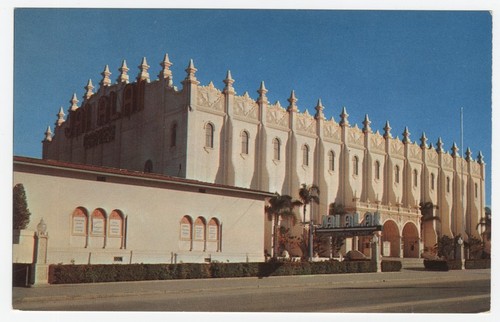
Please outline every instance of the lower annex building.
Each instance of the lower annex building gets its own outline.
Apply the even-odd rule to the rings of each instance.
[[[54,130],[48,126],[43,143],[43,159],[158,174],[233,187],[285,194],[298,198],[298,189],[302,183],[317,185],[321,192],[319,206],[314,205],[307,217],[319,224],[323,215],[330,213],[334,203],[343,205],[349,213],[379,212],[383,226],[381,255],[397,257],[418,257],[426,247],[432,247],[441,235],[481,236],[475,227],[483,215],[485,203],[485,165],[480,151],[474,160],[469,148],[461,158],[455,143],[447,152],[440,137],[434,147],[422,133],[419,144],[411,140],[409,131],[406,127],[400,139],[392,135],[390,125],[387,121],[382,133],[373,131],[367,114],[361,127],[350,125],[346,108],[342,109],[339,120],[325,119],[323,103],[319,99],[314,114],[299,111],[296,94],[292,91],[285,108],[278,102],[270,103],[266,95],[268,91],[262,81],[255,100],[246,92],[240,96],[234,90],[231,72],[227,72],[222,90],[213,84],[201,85],[197,79],[194,63],[190,61],[180,90],[174,86],[170,58],[165,54],[157,79],[150,78],[148,61],[143,57],[136,79],[131,81],[126,61],[122,62],[116,82],[112,82],[109,67],[105,66],[97,91],[89,79],[81,104],[74,93],[67,117],[62,107],[58,113]],[[346,242],[345,251],[352,249],[369,252],[369,246],[364,239],[354,237]],[[438,216],[440,221],[421,221],[420,204],[427,205],[431,216]],[[244,226],[233,227],[245,233]],[[258,232],[254,232],[263,238],[264,230]],[[262,205],[259,213],[264,217]],[[214,202],[208,201],[207,208]]]

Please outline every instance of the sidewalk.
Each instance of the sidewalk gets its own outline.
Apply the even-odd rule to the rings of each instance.
[[[407,269],[400,272],[319,275],[282,276],[259,278],[255,277],[237,278],[205,279],[125,282],[82,284],[49,285],[45,286],[28,288],[18,287],[13,287],[12,300],[13,304],[37,301],[41,302],[62,300],[107,298],[128,296],[164,294],[186,292],[197,292],[208,289],[215,290],[289,287],[315,285],[322,285],[332,287],[339,287],[361,283],[365,285],[382,283],[397,284],[402,284],[408,281],[423,283],[435,281],[443,281],[490,280],[490,269],[437,272]]]

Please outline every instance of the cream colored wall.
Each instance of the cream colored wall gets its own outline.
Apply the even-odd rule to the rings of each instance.
[[[209,256],[212,260],[229,261],[262,261],[264,248],[264,201],[235,195],[218,195],[169,189],[67,178],[19,172],[14,172],[14,184],[21,183],[25,186],[29,205],[32,216],[28,229],[34,230],[42,217],[47,225],[49,240],[48,263],[112,263],[115,256],[123,257],[123,262],[139,263],[170,263],[174,253],[178,262],[201,262]],[[96,207],[104,209],[108,215],[115,209],[121,210],[127,218],[127,226],[126,249],[119,249],[116,243],[110,242],[103,249],[103,238],[89,238],[89,246],[85,248],[83,238],[71,235],[72,214],[76,207],[85,207],[90,215]],[[190,215],[194,220],[200,215],[208,222],[212,216],[222,222],[222,251],[181,251],[179,243],[179,222],[184,215]]]

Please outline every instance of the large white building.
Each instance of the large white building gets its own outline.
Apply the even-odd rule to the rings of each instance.
[[[262,81],[256,101],[246,93],[240,96],[235,93],[232,76],[228,70],[222,90],[212,84],[201,85],[195,75],[197,71],[191,59],[180,90],[174,86],[170,59],[165,55],[158,78],[150,77],[146,58],[141,61],[137,78],[131,78],[124,60],[115,83],[107,65],[104,70],[97,90],[89,79],[81,104],[74,93],[67,117],[61,107],[54,130],[48,127],[43,144],[43,159],[150,172],[225,185],[298,196],[298,189],[302,183],[317,185],[321,192],[319,206],[312,205],[311,218],[320,223],[322,215],[328,214],[334,202],[343,205],[347,211],[361,213],[379,211],[383,225],[383,256],[418,257],[425,247],[433,247],[439,235],[455,236],[459,234],[479,237],[476,227],[485,210],[485,165],[480,152],[475,160],[468,148],[465,159],[460,157],[456,144],[447,152],[440,138],[433,147],[423,133],[419,143],[413,142],[407,128],[401,138],[394,138],[388,121],[382,133],[372,131],[368,115],[363,122],[363,129],[350,125],[346,108],[342,110],[339,120],[325,119],[321,99],[317,104],[314,115],[299,110],[295,93],[291,92],[287,106],[269,102],[266,96],[267,90]],[[432,215],[440,217],[439,221],[421,221],[420,203],[431,205]],[[367,240],[354,238],[348,242],[347,249],[368,250]]]

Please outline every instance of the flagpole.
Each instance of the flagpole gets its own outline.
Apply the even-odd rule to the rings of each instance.
[[[462,210],[462,229],[465,234],[466,230],[465,206],[464,193],[464,173],[463,164],[464,159],[463,138],[463,107],[461,107],[460,114],[460,126],[461,146],[461,190]]]

